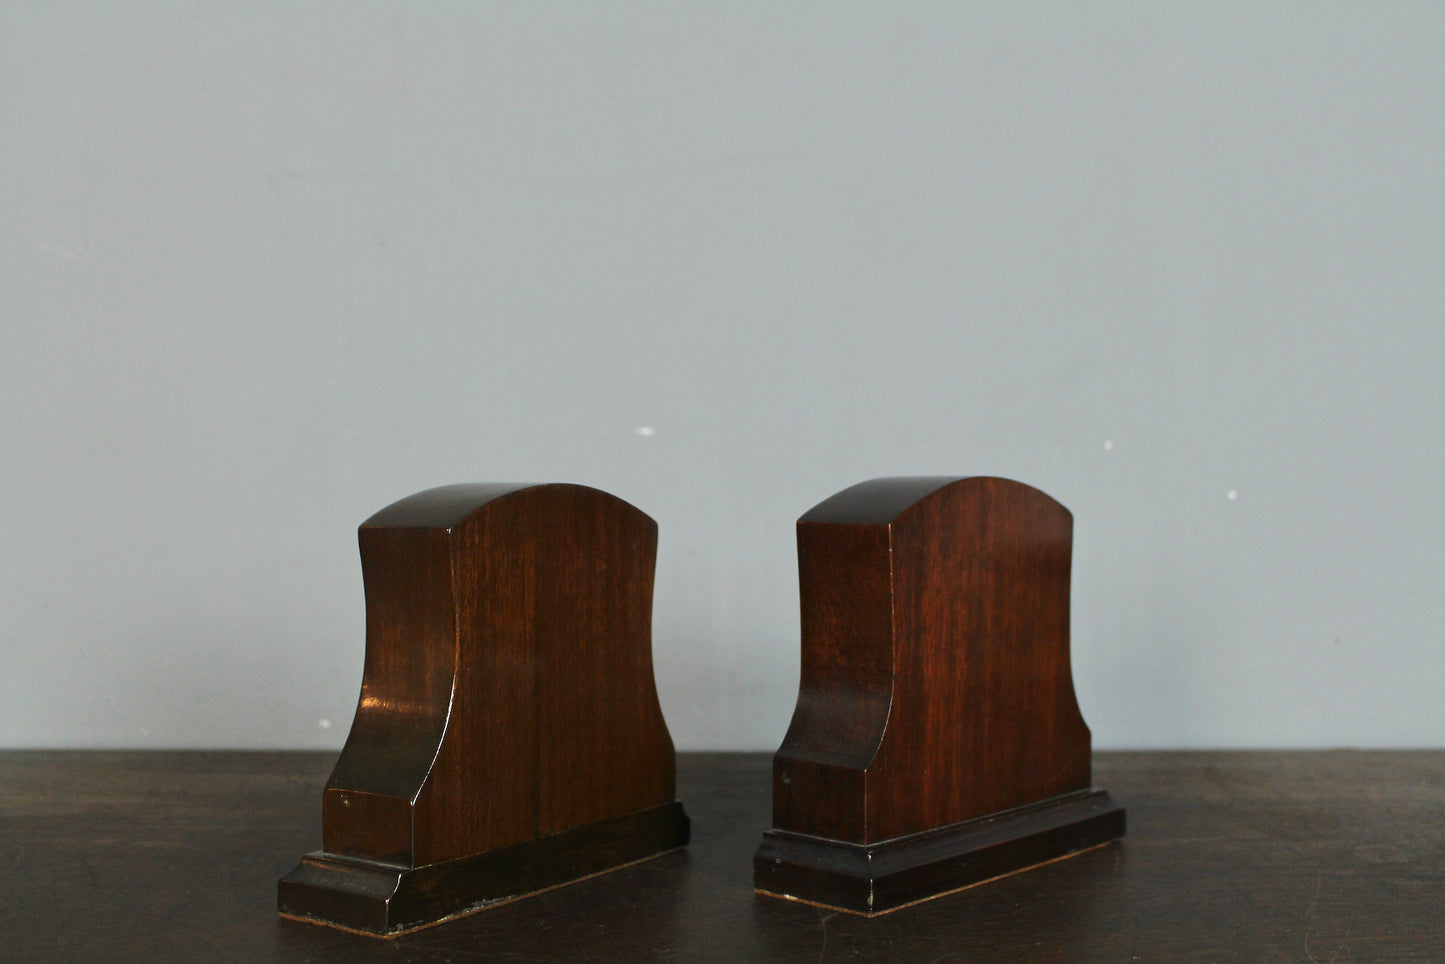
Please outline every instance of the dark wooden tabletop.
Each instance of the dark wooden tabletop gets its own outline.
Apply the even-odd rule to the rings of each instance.
[[[1445,961],[1445,751],[1339,752],[1096,753],[1095,781],[1129,809],[1129,834],[1122,842],[885,916],[867,919],[753,895],[750,860],[770,817],[767,754],[680,754],[678,792],[694,819],[693,843],[685,850],[388,942],[276,917],[276,880],[319,843],[319,796],[335,755],[322,753],[0,752],[1,961],[486,961],[490,962],[743,961],[1272,962]]]

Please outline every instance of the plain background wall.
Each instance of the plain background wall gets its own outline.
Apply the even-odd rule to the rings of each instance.
[[[1445,4],[1406,4],[270,3],[76,4],[9,2],[0,7],[0,648],[0,744],[11,746],[339,747],[360,686],[365,615],[354,527],[380,506],[424,487],[458,481],[575,481],[604,488],[645,509],[661,526],[654,645],[662,704],[679,748],[775,748],[796,697],[798,625],[793,522],[805,509],[850,483],[885,474],[996,474],[1033,483],[1076,514],[1073,640],[1075,684],[1098,747],[1437,745],[1445,742],[1441,367],[1445,354]]]

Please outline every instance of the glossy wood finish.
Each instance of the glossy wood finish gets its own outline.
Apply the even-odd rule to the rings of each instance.
[[[1072,517],[1062,505],[1031,487],[1002,478],[881,478],[843,490],[806,513],[797,524],[802,618],[802,672],[797,708],[774,762],[774,825],[756,859],[759,890],[869,914],[1114,839],[1124,832],[1124,811],[1096,793],[1088,813],[1067,832],[1057,826],[1077,794],[1090,791],[1090,735],[1075,701],[1068,650]],[[1013,847],[992,843],[974,859],[965,859],[982,828],[973,823],[1024,807],[1037,823],[1038,840],[1023,831]],[[897,879],[884,880],[878,866],[885,856],[899,867]],[[835,842],[833,858],[825,857],[817,838]],[[843,867],[861,867],[851,887]],[[832,858],[830,884],[819,869]],[[953,853],[940,845],[942,838],[956,841]]]
[[[281,913],[387,935],[684,845],[688,821],[674,798],[674,756],[655,690],[649,637],[657,525],[643,513],[609,494],[579,485],[451,485],[414,495],[377,512],[358,531],[367,603],[366,657],[361,697],[350,735],[322,796],[322,851],[307,858],[278,887]]]
[[[760,894],[788,898],[868,916],[884,914],[1066,856],[1077,854],[1123,836],[1125,814],[1103,791],[1080,792],[886,841],[864,844],[827,839],[777,829],[768,831],[755,857],[755,886]]]
[[[1429,964],[1445,961],[1445,751],[1352,752],[1096,753],[1095,777],[1130,803],[1130,835],[1116,844],[883,916],[867,918],[754,896],[748,857],[770,810],[770,760],[767,754],[678,754],[678,789],[696,819],[696,836],[687,849],[386,942],[276,917],[273,883],[317,837],[316,800],[336,759],[333,753],[0,752],[0,958],[8,962],[229,962],[385,964],[424,962],[732,961],[777,964],[856,961],[1116,964],[1129,961],[1240,964],[1380,961]]]

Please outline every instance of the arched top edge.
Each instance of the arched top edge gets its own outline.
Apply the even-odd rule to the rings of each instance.
[[[987,476],[895,476],[872,479],[844,489],[815,506],[798,519],[799,523],[833,523],[886,525],[893,523],[912,507],[926,500],[941,496],[945,490],[979,487],[997,487],[1014,490],[1026,497],[1047,502],[1068,515],[1068,510],[1047,494],[1031,486],[1006,478]]]
[[[626,506],[650,522],[651,518],[640,510],[614,495],[592,487],[570,483],[463,483],[436,487],[419,492],[399,500],[378,511],[361,524],[361,528],[429,528],[451,530],[479,510],[516,495],[535,490],[580,490],[598,494]]]

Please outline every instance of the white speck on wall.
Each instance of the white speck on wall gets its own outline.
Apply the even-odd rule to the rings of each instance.
[[[655,427],[648,425],[643,425],[635,428],[634,431],[635,434],[643,437],[650,437],[655,435],[656,431]]]
[[[1112,451],[1114,447],[1113,441],[1106,439],[1103,443],[1103,449],[1106,451]]]
[[[323,730],[329,730],[332,726],[332,721],[328,718],[322,718],[318,720],[318,727]]]
[[[1238,494],[1237,490],[1233,489],[1230,489],[1227,494],[1227,498],[1231,501],[1237,500]]]

